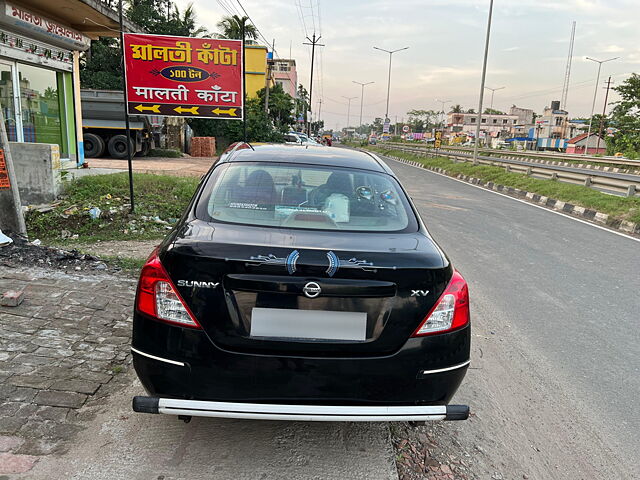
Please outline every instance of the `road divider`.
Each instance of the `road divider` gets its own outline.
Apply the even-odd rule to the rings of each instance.
[[[640,196],[640,176],[615,172],[606,172],[599,170],[581,168],[574,165],[569,167],[557,165],[539,164],[519,159],[497,158],[490,156],[479,156],[476,164],[502,167],[508,172],[520,173],[529,176],[546,179],[556,180],[560,182],[583,186],[630,197]],[[456,162],[460,161],[467,162],[473,162],[472,154],[464,152],[438,151],[415,146],[392,144],[383,146],[388,149],[412,154],[430,157],[444,157]]]
[[[441,174],[484,188],[517,198],[553,210],[577,217],[629,234],[640,235],[640,198],[628,198],[609,195],[574,185],[563,185],[547,180],[527,178],[516,174],[510,174],[497,167],[465,165],[455,163],[447,158],[429,159],[420,158],[406,153],[397,154],[377,148],[366,148],[394,160]],[[554,190],[561,195],[562,199],[553,197]],[[575,189],[583,189],[585,194],[580,196]],[[539,186],[538,191],[530,191],[529,187]],[[508,181],[502,182],[497,179],[512,180],[512,184],[508,186]],[[528,184],[529,188],[517,188],[524,183]],[[605,208],[591,208],[597,204]],[[459,170],[468,170],[468,174]],[[554,183],[558,188],[554,189]]]

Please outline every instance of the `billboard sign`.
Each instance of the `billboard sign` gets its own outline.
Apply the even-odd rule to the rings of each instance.
[[[125,72],[128,104],[126,109],[130,115],[156,115],[243,120],[242,40],[181,37],[139,34],[124,34]]]
[[[388,134],[390,130],[390,119],[388,118],[386,118],[383,125],[383,133],[387,133]]]

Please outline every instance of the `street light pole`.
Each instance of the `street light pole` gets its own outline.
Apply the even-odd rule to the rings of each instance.
[[[478,162],[477,158],[478,154],[480,127],[482,116],[483,96],[484,96],[486,73],[490,36],[493,6],[493,0],[490,0],[488,19],[487,25],[485,45],[483,64],[478,109],[476,130],[473,155],[473,163],[475,166]]]
[[[359,97],[350,97],[342,96],[342,98],[344,98],[348,100],[347,122],[347,131],[348,131],[350,120],[350,104],[352,99],[355,99]]]
[[[502,86],[504,87],[493,88],[489,87],[485,87],[486,89],[491,90],[492,93],[491,98],[490,106],[490,110],[493,110],[493,106],[494,96],[495,91],[500,90],[506,88],[506,87]]]
[[[442,120],[442,127],[444,131],[444,124],[445,114],[444,107],[446,103],[450,103],[453,101],[451,100],[443,100],[435,99],[435,101],[440,103],[442,104],[441,108]]]
[[[394,50],[391,51],[374,46],[373,48],[387,53],[389,54],[388,82],[387,95],[386,103],[385,122],[387,118],[388,120],[389,110],[390,87],[391,77],[391,72],[392,54],[400,51],[408,49],[410,47],[406,47]]]
[[[617,59],[621,57],[615,57],[605,60],[601,61],[590,57],[586,57],[586,59],[594,62],[598,63],[597,79],[596,80],[593,98],[589,124],[588,131],[586,139],[585,154],[588,154],[589,143],[590,141],[590,136],[592,128],[592,121],[594,113],[598,87],[602,64]]]
[[[362,124],[363,109],[364,89],[365,86],[375,83],[374,81],[364,83],[356,81],[351,81],[354,83],[361,85],[361,98],[359,126],[362,127],[363,123]]]

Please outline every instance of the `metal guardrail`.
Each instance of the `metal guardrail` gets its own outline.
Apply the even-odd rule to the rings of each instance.
[[[568,166],[577,166],[582,164],[584,168],[585,164],[579,162],[587,162],[606,166],[617,165],[629,166],[633,170],[640,170],[640,161],[621,158],[607,158],[592,156],[533,152],[525,152],[505,150],[485,149],[480,149],[479,152],[500,158],[507,158],[516,159],[520,158],[531,159],[537,159],[554,162],[566,162]],[[460,151],[467,152],[471,152],[474,150],[461,147],[446,146],[440,148],[439,151],[456,152]],[[405,146],[405,144],[387,142],[385,145],[400,145]],[[434,147],[418,147],[430,149]]]
[[[640,176],[634,175],[603,172],[581,168],[527,163],[520,159],[516,160],[483,156],[478,156],[478,164],[503,167],[507,171],[574,184],[596,189],[615,193],[630,197],[635,196],[640,196]],[[472,155],[465,153],[446,151],[441,149],[437,152],[433,149],[394,144],[385,144],[385,147],[403,152],[428,156],[437,156],[451,159],[455,162],[459,161],[472,162]]]

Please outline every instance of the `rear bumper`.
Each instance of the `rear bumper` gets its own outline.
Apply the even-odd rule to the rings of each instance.
[[[201,401],[137,396],[133,400],[133,411],[144,413],[247,419],[307,421],[348,421],[367,422],[453,420],[466,420],[469,415],[469,407],[464,405],[404,406],[377,407],[365,406],[265,404]]]
[[[135,315],[132,348],[135,370],[148,395],[159,398],[236,403],[381,407],[404,406],[441,406],[449,404],[466,373],[470,356],[470,327],[443,334],[409,339],[401,349],[392,355],[376,357],[305,357],[233,352],[216,347],[202,331],[182,328],[142,318]]]

